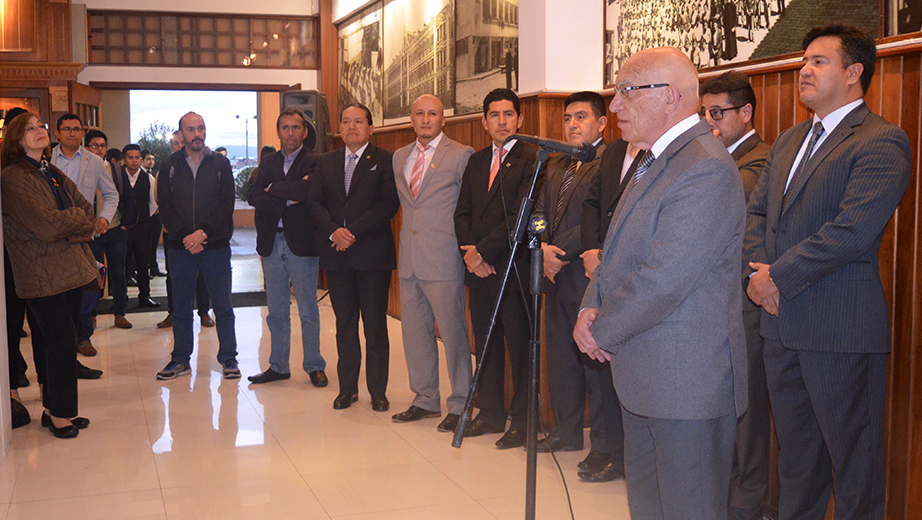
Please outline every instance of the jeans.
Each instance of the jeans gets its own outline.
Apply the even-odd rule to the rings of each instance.
[[[293,287],[297,303],[301,326],[301,337],[303,352],[303,369],[308,373],[325,369],[326,364],[320,352],[319,310],[316,297],[319,257],[299,257],[291,252],[282,232],[276,234],[271,256],[261,258],[263,267],[266,290],[268,310],[267,323],[271,336],[270,369],[282,374],[290,373],[291,322],[290,317],[291,294],[289,284]]]
[[[127,289],[125,265],[127,250],[127,231],[119,226],[110,229],[104,234],[94,239],[90,244],[92,252],[98,262],[104,262],[104,257],[107,265],[107,274],[109,290],[113,297],[113,313],[117,316],[125,316],[127,308]],[[89,339],[89,334],[85,337],[80,333],[81,339]]]
[[[185,250],[169,248],[167,254],[169,259],[171,278],[175,307],[173,322],[174,347],[171,357],[174,362],[189,364],[193,349],[192,313],[195,296],[196,279],[201,272],[211,297],[214,311],[219,345],[217,359],[219,363],[235,359],[236,355],[235,316],[231,302],[231,281],[230,246],[219,249],[206,250],[194,255]]]

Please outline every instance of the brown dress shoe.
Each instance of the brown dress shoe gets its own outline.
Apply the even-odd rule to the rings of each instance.
[[[214,327],[215,323],[214,319],[209,316],[211,315],[206,314],[200,316],[200,321],[202,326],[205,327]]]
[[[95,356],[97,355],[97,351],[89,339],[80,342],[77,349],[77,352],[82,355],[89,357]]]
[[[131,329],[133,325],[127,320],[125,316],[115,316],[114,322],[114,326],[119,328],[126,329]]]
[[[157,328],[170,328],[173,326],[172,319],[172,315],[168,314],[165,319],[158,323],[157,324]]]

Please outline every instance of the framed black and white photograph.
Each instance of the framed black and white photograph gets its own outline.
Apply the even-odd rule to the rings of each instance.
[[[605,4],[605,26],[604,75],[606,86],[611,86],[620,67],[634,52],[658,46],[672,46],[684,50],[699,69],[800,52],[806,28],[828,24],[834,21],[864,28],[876,38],[879,33],[879,2],[863,0],[832,0],[602,0]]]
[[[383,74],[382,27],[383,2],[379,2],[339,26],[338,36],[339,68],[340,85],[338,94],[340,107],[353,103],[361,103],[370,108],[376,126],[383,124],[382,81]]]
[[[518,4],[519,0],[455,0],[457,7],[455,61],[456,80],[455,87],[455,112],[460,114],[481,111],[483,97],[491,90],[503,87],[518,91]]]
[[[395,123],[408,120],[410,105],[421,94],[431,94],[439,98],[445,106],[447,114],[451,114],[455,99],[455,77],[452,59],[454,52],[454,25],[455,6],[453,0],[431,0],[424,2],[415,2],[408,0],[390,0],[384,4],[383,116],[386,123]]]

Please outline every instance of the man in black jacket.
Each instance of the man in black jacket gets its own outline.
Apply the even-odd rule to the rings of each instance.
[[[370,110],[363,105],[352,104],[341,111],[340,129],[345,148],[323,154],[309,180],[310,188],[308,208],[319,233],[320,267],[325,270],[336,320],[338,361],[337,370],[341,389],[333,404],[335,410],[347,408],[358,399],[358,381],[361,365],[361,350],[358,333],[359,314],[363,320],[366,343],[366,380],[374,411],[386,412],[390,406],[385,393],[388,380],[389,347],[386,314],[392,270],[396,268],[396,250],[390,222],[400,206],[394,176],[391,152],[372,145],[369,141],[374,129]]]
[[[179,124],[186,146],[171,156],[162,167],[157,189],[157,193],[162,223],[170,235],[165,247],[169,258],[175,305],[173,320],[174,346],[170,362],[156,375],[159,380],[171,379],[190,372],[189,363],[193,348],[192,311],[196,278],[201,271],[210,294],[215,314],[219,344],[218,358],[225,379],[235,379],[240,377],[236,359],[235,317],[231,303],[230,239],[233,233],[233,215],[235,196],[235,186],[230,164],[224,156],[212,153],[205,145],[206,129],[202,117],[191,111],[181,118]]]
[[[137,281],[139,289],[139,307],[158,308],[160,304],[150,299],[150,279],[148,275],[148,270],[143,267],[149,264],[150,243],[150,222],[152,213],[156,211],[156,204],[154,200],[153,185],[147,172],[141,168],[141,151],[138,144],[128,144],[121,150],[125,157],[125,165],[123,171],[130,182],[125,188],[133,191],[136,204],[137,220],[135,224],[128,228],[127,239],[128,256],[133,257],[137,272]]]
[[[314,170],[318,155],[302,144],[313,127],[301,110],[290,108],[282,112],[277,120],[277,132],[282,146],[280,151],[266,156],[260,160],[259,173],[250,188],[248,203],[255,208],[255,224],[257,232],[257,251],[261,257],[265,282],[268,308],[267,323],[271,335],[270,366],[264,372],[247,378],[254,384],[266,383],[290,378],[289,362],[291,341],[290,298],[289,283],[294,291],[301,323],[301,337],[303,352],[303,368],[309,375],[313,386],[324,387],[329,383],[324,371],[326,364],[320,352],[319,313],[316,295],[319,261],[314,227],[305,204],[309,191],[308,178]]]

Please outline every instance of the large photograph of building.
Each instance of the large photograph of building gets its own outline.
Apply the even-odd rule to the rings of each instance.
[[[879,31],[879,3],[862,0],[604,0],[606,21],[604,74],[606,85],[612,85],[621,64],[637,51],[659,46],[673,46],[685,50],[696,67],[704,68],[800,51],[805,28],[822,25],[832,20],[861,27],[876,36]]]
[[[351,20],[339,26],[339,67],[340,85],[338,94],[340,107],[353,103],[362,103],[371,110],[375,125],[383,124],[382,83],[383,60],[382,43],[382,2],[370,7]]]
[[[392,0],[384,5],[384,73],[383,108],[385,123],[408,117],[410,106],[417,97],[423,94],[431,94],[439,98],[447,109],[455,105],[455,76],[452,61],[454,53],[454,18],[455,8],[453,0],[429,1],[421,5],[407,0]]]
[[[503,87],[518,90],[518,0],[455,0],[457,7],[455,62],[456,79],[455,90],[455,113],[479,112],[484,95],[495,88]]]

